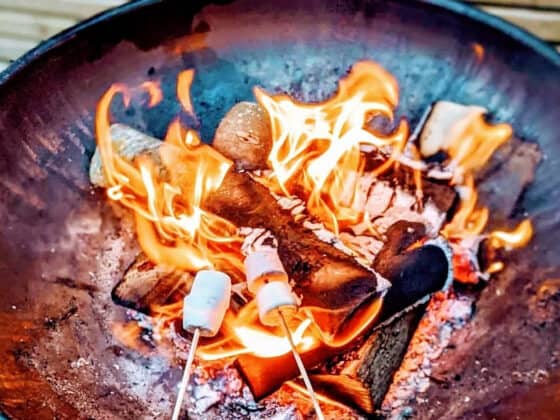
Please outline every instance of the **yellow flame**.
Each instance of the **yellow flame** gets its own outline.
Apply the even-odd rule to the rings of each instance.
[[[337,94],[325,102],[316,104],[303,104],[285,95],[269,95],[260,89],[255,89],[256,99],[270,116],[273,144],[269,159],[273,172],[272,184],[287,196],[303,192],[309,212],[322,220],[331,230],[338,232],[339,224],[356,223],[363,219],[363,209],[352,208],[352,204],[359,188],[359,181],[364,169],[365,157],[360,148],[367,146],[392,150],[392,156],[377,170],[377,174],[388,168],[404,146],[408,136],[408,126],[403,120],[396,131],[388,136],[367,129],[367,123],[376,114],[393,120],[393,111],[398,101],[398,86],[394,77],[376,64],[364,61],[354,65],[349,75],[340,81]]]
[[[533,235],[533,227],[530,220],[526,219],[519,224],[514,230],[509,232],[503,231],[494,231],[489,234],[493,247],[500,247],[517,248],[527,246]]]

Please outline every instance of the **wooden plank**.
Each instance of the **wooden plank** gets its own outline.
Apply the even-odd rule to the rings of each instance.
[[[521,8],[509,8],[493,6],[482,6],[481,8],[487,12],[496,15],[522,27],[542,38],[549,41],[560,41],[560,11],[549,11],[533,10]]]
[[[80,19],[84,19],[89,17],[106,9],[125,3],[125,0],[14,0],[0,0],[0,6],[11,9],[15,11],[37,13],[69,17]]]
[[[560,9],[560,0],[467,0],[467,2],[474,3],[480,3],[488,5],[514,6],[522,6],[528,8],[537,7],[541,8]]]
[[[42,15],[11,11],[4,8],[0,7],[0,36],[29,39],[39,42],[75,24],[76,20],[65,17],[59,17],[47,15]]]
[[[2,37],[0,37],[0,60],[4,61],[16,58],[20,56],[35,46],[36,42],[29,40],[17,39]]]

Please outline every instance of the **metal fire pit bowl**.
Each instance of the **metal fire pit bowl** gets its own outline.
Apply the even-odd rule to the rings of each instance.
[[[120,120],[159,137],[179,110],[174,95],[176,75],[185,68],[197,69],[192,93],[203,139],[210,140],[219,120],[235,102],[252,99],[252,87],[258,85],[272,91],[285,91],[305,101],[322,99],[334,90],[338,79],[359,59],[374,59],[396,76],[402,93],[398,112],[414,125],[431,102],[442,99],[486,106],[495,120],[511,123],[519,137],[539,143],[545,155],[534,184],[526,193],[519,213],[527,212],[535,223],[536,235],[529,247],[511,254],[506,269],[483,291],[466,340],[443,354],[440,364],[464,352],[463,365],[449,367],[451,378],[435,378],[425,397],[428,403],[416,405],[418,418],[485,417],[526,417],[553,418],[558,402],[558,375],[554,372],[559,354],[560,324],[555,317],[536,320],[531,308],[541,281],[558,276],[560,248],[560,135],[560,57],[552,48],[518,28],[462,4],[444,0],[414,1],[364,0],[163,1],[141,0],[101,14],[47,41],[17,61],[0,78],[0,408],[13,419],[90,418],[141,418],[168,411],[180,373],[177,367],[170,368],[165,360],[136,355],[116,346],[109,326],[124,312],[111,303],[108,292],[133,256],[132,233],[121,225],[101,192],[91,189],[86,172],[94,149],[93,117],[97,100],[116,81],[134,86],[147,79],[160,80],[167,99],[151,110],[139,105],[114,111]],[[529,373],[542,372],[536,380]],[[474,53],[483,50],[482,60]]]

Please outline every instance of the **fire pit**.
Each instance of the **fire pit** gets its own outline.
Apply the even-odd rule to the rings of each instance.
[[[157,329],[143,315],[156,300],[185,295],[190,280],[179,273],[167,271],[140,256],[130,213],[91,186],[88,172],[95,147],[94,119],[97,102],[113,82],[141,88],[128,108],[116,100],[111,107],[113,119],[135,128],[140,134],[162,139],[177,114],[185,125],[198,129],[202,139],[211,140],[220,121],[235,103],[253,99],[252,87],[259,86],[271,94],[282,91],[303,102],[325,100],[334,93],[338,82],[358,60],[373,59],[395,76],[401,94],[395,121],[405,116],[411,129],[437,123],[438,109],[457,103],[486,107],[493,123],[509,122],[518,138],[536,142],[544,155],[531,186],[518,201],[539,160],[534,148],[517,140],[497,154],[496,165],[485,169],[496,181],[478,189],[493,211],[487,231],[511,230],[529,216],[536,233],[527,247],[493,256],[482,246],[483,265],[495,273],[488,284],[456,286],[457,295],[436,294],[425,309],[427,293],[445,288],[445,276],[433,288],[392,288],[385,294],[377,331],[363,331],[335,352],[316,351],[303,358],[310,369],[320,363],[323,370],[315,372],[315,386],[333,416],[367,416],[382,408],[384,415],[404,415],[411,409],[421,418],[448,416],[530,416],[536,412],[553,417],[558,383],[558,247],[556,243],[558,190],[555,176],[556,158],[560,60],[554,51],[519,30],[460,5],[435,2],[315,2],[255,5],[243,1],[221,4],[146,1],[118,8],[56,38],[21,60],[4,78],[0,91],[5,104],[0,146],[2,276],[0,299],[3,337],[0,400],[2,409],[12,418],[47,417],[122,418],[167,416],[175,398],[188,343],[177,325],[166,325],[165,332],[176,332],[175,346],[161,347]],[[203,344],[204,368],[198,368],[188,398],[190,415],[238,418],[295,417],[311,413],[308,398],[297,381],[284,384],[298,374],[282,351],[267,364],[246,353],[227,365]],[[387,231],[376,270],[388,278],[406,272],[407,259],[398,270],[390,264],[400,243],[421,261],[437,262],[434,245],[418,243],[409,225]],[[305,233],[287,223],[285,238],[279,229],[275,233],[282,261],[309,261],[290,248],[294,237],[305,244]],[[379,278],[370,292],[353,283],[328,304],[336,307],[344,298],[378,294],[384,281]],[[185,90],[184,69],[196,69],[191,95],[196,116],[180,112],[190,104],[184,95],[176,100],[177,78],[180,92]],[[160,279],[173,290],[147,288],[149,295],[130,287],[129,279]],[[314,313],[314,323],[336,340],[339,324],[323,321]],[[222,210],[236,203],[218,197],[209,207]],[[333,378],[349,372],[353,361],[357,374],[342,382]],[[247,185],[246,175],[228,179],[227,185]],[[340,259],[337,252],[318,243],[312,246]],[[376,130],[394,132],[395,128],[377,120]],[[462,264],[454,260],[455,277],[460,277]],[[256,183],[250,191],[258,196],[264,185]],[[462,283],[474,283],[467,270]],[[285,266],[291,275],[297,277],[297,269]],[[240,227],[248,220],[231,220]],[[470,322],[472,302],[477,308]]]

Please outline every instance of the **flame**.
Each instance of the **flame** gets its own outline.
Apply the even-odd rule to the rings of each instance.
[[[471,174],[484,167],[495,151],[512,137],[513,131],[510,125],[506,124],[488,124],[481,113],[472,113],[466,119],[455,126],[455,130],[452,130],[451,137],[448,141],[447,151],[451,158],[450,166],[455,170],[455,180],[459,179],[463,174]]]
[[[533,236],[533,227],[530,220],[526,219],[519,224],[512,232],[500,231],[492,231],[489,236],[493,247],[497,248],[501,247],[514,248],[518,248],[526,246]]]
[[[383,165],[376,169],[376,175],[389,168],[403,148],[408,136],[408,127],[405,121],[401,122],[394,133],[387,135],[373,132],[366,125],[373,115],[379,115],[392,120],[394,116],[393,111],[398,102],[398,86],[394,77],[373,62],[358,62],[348,76],[340,81],[338,93],[328,100],[317,104],[306,104],[298,102],[286,95],[270,95],[260,89],[255,89],[255,96],[270,118],[273,142],[269,162],[273,170],[271,185],[287,196],[302,193],[310,213],[324,222],[326,226],[335,232],[339,231],[339,224],[355,224],[364,218],[363,209],[356,209],[351,205],[358,193],[360,176],[364,173],[365,157],[361,150],[363,146],[391,150],[391,155]]]
[[[489,210],[485,207],[478,207],[478,193],[475,186],[474,173],[485,166],[495,151],[512,137],[513,132],[511,126],[504,124],[491,125],[485,121],[482,114],[477,113],[469,115],[466,119],[456,124],[447,145],[447,151],[450,157],[448,167],[454,171],[453,181],[457,186],[461,200],[459,208],[450,223],[446,225],[442,232],[449,240],[459,240],[467,237],[481,235],[487,224],[489,217]],[[529,220],[524,220],[512,234],[498,231],[490,233],[494,247],[510,246],[510,247],[526,245],[532,236],[532,228]]]
[[[482,62],[484,60],[485,54],[485,48],[480,43],[476,43],[476,42],[471,44],[472,49],[475,56],[478,62]]]
[[[189,69],[179,73],[177,81],[177,96],[184,110],[188,113],[194,115],[194,108],[192,104],[190,93],[190,89],[194,78],[194,69]]]
[[[196,132],[181,127],[178,120],[171,125],[167,137],[157,152],[157,157],[143,156],[137,157],[134,162],[127,162],[114,152],[110,129],[109,107],[116,93],[124,94],[125,104],[129,101],[129,90],[121,85],[113,85],[99,101],[96,118],[96,132],[105,174],[109,187],[107,193],[110,199],[117,201],[134,211],[139,244],[153,262],[187,271],[195,271],[209,267],[225,270],[242,270],[236,226],[225,220],[202,209],[201,205],[207,195],[218,188],[232,163],[212,148],[202,144]],[[182,73],[180,77],[183,85],[193,79],[191,73]],[[182,95],[183,105],[190,103]]]
[[[147,81],[142,83],[141,87],[147,92],[149,96],[149,100],[148,104],[149,108],[154,107],[160,103],[163,99],[163,94],[161,90],[159,82],[155,81]]]

